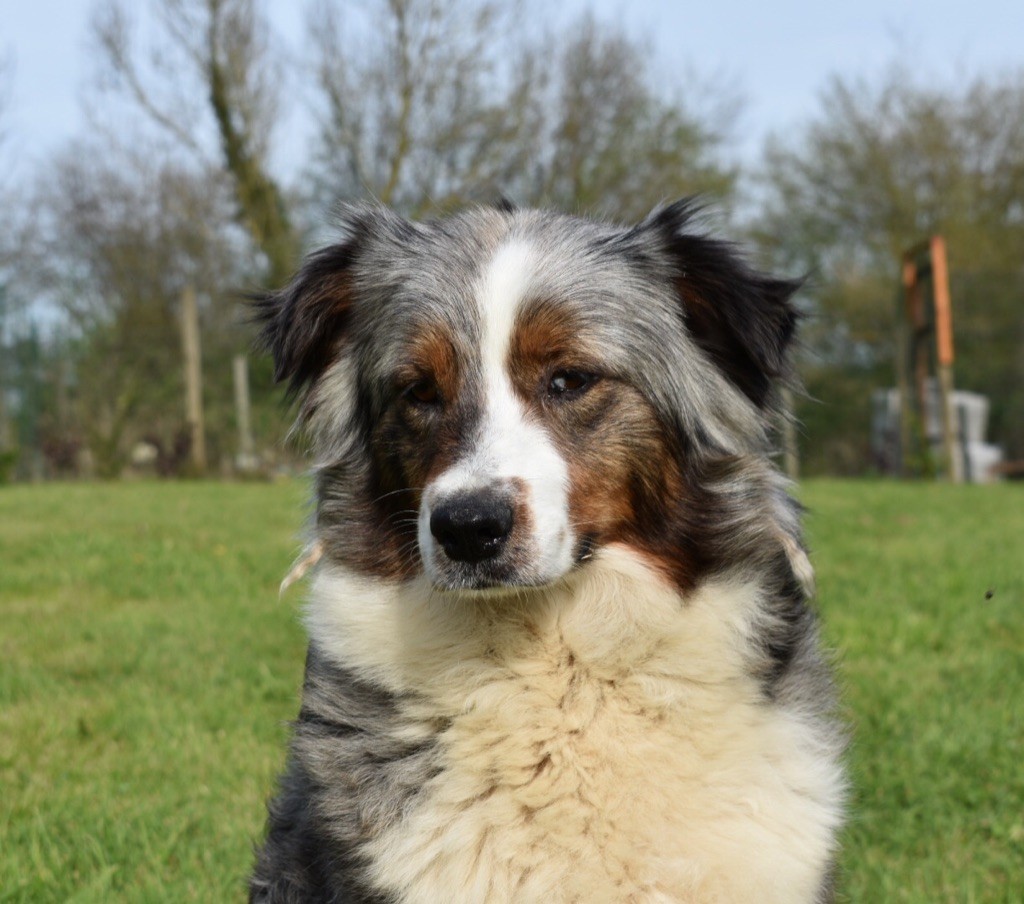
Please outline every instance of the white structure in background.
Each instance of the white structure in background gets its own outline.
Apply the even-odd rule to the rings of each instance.
[[[1001,447],[985,442],[990,407],[988,399],[981,394],[955,389],[951,395],[951,404],[957,461],[955,465],[965,482],[974,483],[994,482],[997,478],[992,469],[1003,460]],[[885,473],[898,473],[900,461],[900,395],[898,389],[884,389],[873,392],[872,449],[878,467]],[[925,418],[924,428],[934,459],[939,462],[943,454],[943,437],[939,387],[934,379],[926,381]]]

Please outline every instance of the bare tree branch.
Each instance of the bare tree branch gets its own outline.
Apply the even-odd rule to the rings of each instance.
[[[92,23],[93,34],[119,87],[127,92],[134,104],[154,123],[183,147],[198,155],[203,153],[196,130],[185,125],[188,121],[158,103],[151,90],[143,84],[140,63],[136,60],[130,34],[130,25],[124,8],[117,2],[111,2],[104,6],[97,7]]]
[[[321,2],[310,23],[323,110],[314,170],[318,188],[332,201],[370,195],[414,215],[484,197],[507,193],[521,201],[552,204],[568,209],[597,208],[622,216],[635,216],[665,197],[703,190],[728,196],[737,175],[715,159],[729,128],[723,115],[698,116],[656,88],[645,49],[587,15],[559,33],[538,39],[527,33],[514,8],[488,0],[376,0],[369,6],[369,23],[342,28],[338,5]]]
[[[108,0],[94,19],[94,29],[107,66],[132,101],[152,122],[199,158],[205,158],[202,123],[182,118],[179,111],[189,107],[188,92],[205,97],[207,129],[219,139],[221,167],[231,178],[237,202],[237,214],[266,258],[267,280],[276,286],[286,280],[297,260],[299,242],[291,223],[281,189],[269,171],[267,160],[271,132],[277,118],[280,69],[269,54],[268,27],[255,11],[254,0],[153,0],[152,9],[166,39],[165,48],[153,56],[147,68],[136,58],[121,0]],[[170,79],[172,57],[187,64],[192,78],[174,82]]]

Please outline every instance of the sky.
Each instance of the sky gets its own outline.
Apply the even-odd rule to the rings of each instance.
[[[601,18],[620,25],[650,45],[657,72],[671,83],[692,69],[705,79],[722,79],[745,99],[732,150],[742,159],[754,160],[768,134],[789,135],[819,109],[819,95],[831,73],[874,79],[896,58],[907,60],[922,78],[949,85],[977,74],[1024,66],[1024,0],[862,0],[855,2],[773,0],[703,0],[699,2],[668,2],[664,0],[562,0],[559,17],[589,7]],[[9,174],[24,172],[88,126],[82,111],[83,89],[93,75],[87,27],[93,0],[0,0],[0,59],[8,59],[7,108],[1,126],[7,137],[1,160]],[[306,3],[299,0],[263,0],[276,26],[292,49],[302,48]],[[309,121],[297,102],[292,141],[301,141]],[[301,156],[297,147],[276,150],[284,166]]]

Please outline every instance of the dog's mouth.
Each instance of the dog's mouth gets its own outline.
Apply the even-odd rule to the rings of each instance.
[[[516,594],[531,590],[542,589],[556,584],[571,572],[586,565],[594,556],[598,541],[593,535],[583,535],[577,541],[570,561],[563,567],[553,570],[544,568],[532,557],[512,549],[504,551],[502,555],[476,562],[456,561],[440,550],[434,550],[432,564],[425,569],[436,591],[478,594],[489,596]]]

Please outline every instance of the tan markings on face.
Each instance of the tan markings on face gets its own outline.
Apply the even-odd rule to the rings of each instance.
[[[590,409],[574,413],[572,418],[564,418],[556,440],[570,451],[575,450],[570,459],[572,486],[570,497],[574,520],[580,525],[580,529],[609,543],[622,538],[636,520],[638,507],[649,492],[655,489],[657,465],[664,453],[648,405],[633,388],[611,381],[605,381],[593,388],[575,407]]]
[[[669,441],[652,405],[629,383],[601,370],[602,350],[587,344],[584,331],[571,313],[551,301],[531,305],[519,319],[510,351],[509,368],[515,390],[526,403],[530,417],[541,423],[568,465],[570,521],[577,535],[599,545],[622,542],[640,550],[670,578],[679,581],[681,562],[657,540],[662,537],[669,504],[685,496],[685,484]],[[546,391],[553,374],[561,371],[577,371],[598,377],[583,392],[567,397],[552,396]]]
[[[398,429],[389,431],[387,440],[394,445],[391,451],[407,484],[412,488],[417,507],[424,487],[455,460],[470,424],[473,405],[472,393],[467,391],[464,373],[466,356],[458,350],[454,337],[442,326],[425,327],[408,349],[404,361],[395,376],[395,391],[399,394],[392,411]]]
[[[526,571],[531,565],[529,552],[535,527],[535,521],[532,508],[528,502],[530,498],[530,492],[527,482],[521,478],[513,477],[509,481],[514,512],[513,529],[507,543],[511,557],[509,565]]]
[[[537,301],[528,305],[517,319],[509,351],[509,369],[514,384],[525,399],[534,395],[545,372],[558,366],[593,363],[597,349],[588,350],[580,341],[580,323],[565,308],[552,301]]]
[[[421,379],[430,381],[437,387],[443,400],[450,405],[456,398],[459,386],[460,367],[459,359],[454,340],[449,331],[438,325],[424,326],[410,345],[406,353],[406,361],[399,374],[399,380],[406,380],[410,383]]]
[[[411,552],[416,536],[416,519],[425,487],[457,459],[473,420],[475,401],[464,374],[469,354],[458,346],[458,339],[442,325],[433,325],[423,328],[404,351],[402,363],[392,377],[391,400],[372,429],[373,485],[368,488],[370,520],[374,520],[375,549],[371,553],[391,576],[409,577],[419,569],[418,558]]]

